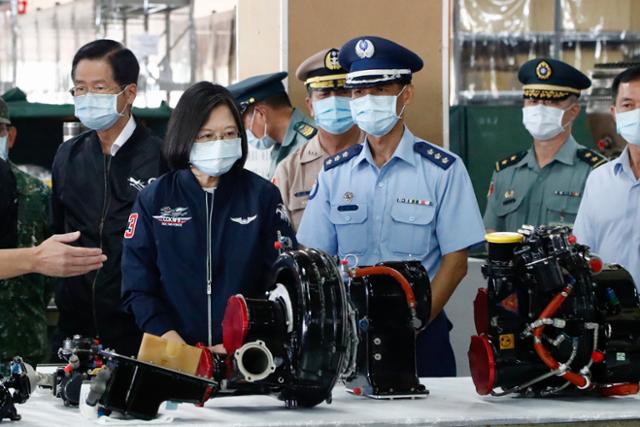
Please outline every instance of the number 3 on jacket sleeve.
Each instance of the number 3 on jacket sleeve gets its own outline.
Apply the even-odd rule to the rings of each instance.
[[[130,239],[134,237],[135,231],[136,226],[138,218],[138,213],[131,213],[129,217],[127,227],[124,234],[124,238],[126,239]]]

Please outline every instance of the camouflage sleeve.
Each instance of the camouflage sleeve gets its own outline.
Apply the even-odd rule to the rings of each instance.
[[[51,214],[51,190],[46,186],[44,186],[42,197],[43,214],[41,220],[41,230],[40,243],[50,237],[52,233],[49,221]],[[47,303],[53,296],[55,290],[55,286],[59,279],[48,276],[43,276],[45,285],[45,295]]]

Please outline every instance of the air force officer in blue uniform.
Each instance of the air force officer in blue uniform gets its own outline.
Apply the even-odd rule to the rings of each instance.
[[[344,257],[349,254],[357,255],[360,265],[372,265],[380,261],[403,260],[420,260],[430,275],[433,296],[431,324],[418,336],[417,349],[418,372],[420,376],[455,376],[455,361],[449,338],[450,323],[442,309],[467,271],[467,249],[483,240],[484,228],[469,176],[462,161],[458,156],[413,135],[404,122],[404,114],[413,97],[412,74],[423,67],[423,61],[413,52],[391,41],[379,37],[367,36],[354,39],[342,46],[339,55],[340,64],[348,71],[347,84],[352,90],[351,108],[354,121],[367,135],[365,141],[327,159],[310,196],[297,236],[302,245],[319,249]]]

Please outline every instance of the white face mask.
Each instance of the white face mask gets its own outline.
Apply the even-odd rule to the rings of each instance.
[[[247,140],[248,144],[259,150],[265,150],[271,148],[276,142],[273,138],[268,135],[267,130],[267,124],[265,119],[264,133],[261,138],[256,137],[251,130],[255,118],[256,110],[254,109],[250,123],[250,125],[246,129]]]
[[[635,109],[624,112],[616,112],[616,125],[617,133],[625,139],[629,144],[638,145],[640,146],[640,109]]]
[[[6,136],[2,136],[4,137],[0,137],[0,158],[1,158],[6,161],[8,158],[8,137]]]
[[[236,161],[242,157],[241,138],[233,138],[235,139],[202,142],[193,144],[190,155],[190,163],[199,170],[209,176],[216,177],[228,172]]]
[[[100,94],[88,93],[85,95],[74,97],[75,110],[75,114],[85,127],[98,131],[106,130],[112,127],[124,114],[125,107],[122,112],[119,112],[117,107],[118,97],[123,94],[124,90],[116,94]]]
[[[406,87],[405,85],[397,95],[367,95],[357,98],[351,100],[350,105],[353,120],[358,126],[362,130],[368,134],[378,137],[384,136],[391,131],[402,115],[406,105],[403,106],[399,114],[396,113],[397,100],[404,91]]]
[[[528,106],[523,108],[523,123],[525,127],[533,137],[534,139],[543,141],[551,139],[563,132],[566,126],[562,126],[562,120],[565,110],[540,104],[533,106]]]

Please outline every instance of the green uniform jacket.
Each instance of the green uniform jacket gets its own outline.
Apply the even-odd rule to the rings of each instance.
[[[314,136],[317,132],[313,121],[298,109],[294,108],[284,139],[281,144],[277,144],[272,148],[271,155],[271,161],[268,176],[270,178],[274,176],[277,165],[291,153],[295,151]]]
[[[573,225],[579,206],[587,177],[592,169],[606,162],[605,158],[596,152],[577,144],[573,137],[569,137],[558,152],[553,161],[541,169],[538,165],[533,147],[526,151],[514,154],[497,162],[489,188],[487,205],[484,217],[485,228],[499,231],[517,231],[523,224],[534,225],[555,225],[560,224]]]
[[[30,363],[41,363],[48,354],[46,308],[53,292],[53,279],[37,274],[28,274],[8,280],[0,280],[0,375],[4,364],[5,369],[12,358],[18,354]],[[31,247],[39,244],[50,235],[48,225],[50,189],[39,180],[20,170],[12,163],[11,170],[15,177],[18,197],[18,218],[17,222],[18,240],[18,247]]]

